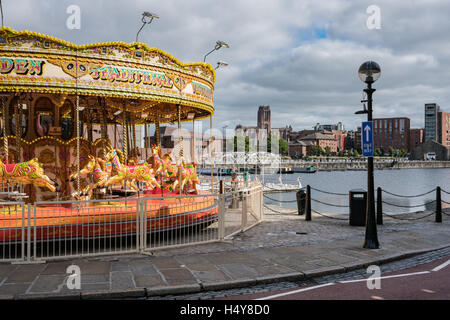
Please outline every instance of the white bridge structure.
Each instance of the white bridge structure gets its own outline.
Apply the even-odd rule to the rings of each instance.
[[[206,165],[221,165],[223,164],[232,166],[237,165],[241,166],[244,165],[263,165],[268,166],[275,168],[279,168],[281,161],[281,155],[267,152],[248,152],[250,153],[242,152],[214,152],[211,157],[208,155],[203,156],[201,160],[201,164]]]

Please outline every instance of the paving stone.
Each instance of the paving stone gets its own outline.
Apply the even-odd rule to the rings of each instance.
[[[18,266],[17,265],[5,264],[0,264],[0,283],[11,274],[14,270],[18,268]]]
[[[209,264],[211,263],[204,254],[197,254],[193,255],[178,255],[173,257],[178,261],[180,265],[200,265]]]
[[[131,271],[131,269],[128,261],[112,261],[111,264],[111,272],[118,271]]]
[[[135,285],[132,272],[130,271],[115,271],[110,273],[111,288],[112,290],[123,289],[130,289],[135,288]]]
[[[82,273],[80,278],[82,286],[84,284],[96,283],[109,282],[110,278],[110,276],[109,272],[106,274],[84,274]]]
[[[46,267],[41,273],[41,275],[48,275],[63,274],[67,275],[67,271],[66,273],[68,267],[74,263],[68,262],[51,262],[47,264],[46,263]]]
[[[25,294],[28,288],[30,287],[31,283],[12,283],[10,284],[3,284],[0,288],[0,295],[8,295]]]
[[[217,270],[199,271],[192,271],[192,272],[196,279],[200,280],[202,282],[210,282],[223,281],[232,279],[223,272],[216,269]]]
[[[74,264],[80,267],[81,275],[87,274],[91,275],[100,274],[107,274],[110,272],[111,266],[110,267],[111,262],[103,261],[90,261],[86,262],[75,262]]]
[[[244,264],[240,263],[227,263],[229,264],[224,264],[218,265],[218,268],[228,275],[230,278],[238,280],[239,279],[251,278],[255,278],[258,276],[258,272],[254,269]]]
[[[137,288],[159,287],[162,286],[167,285],[167,283],[162,279],[160,275],[144,275],[136,276],[135,274],[134,279]]]
[[[180,263],[176,259],[167,257],[157,257],[159,258],[152,259],[152,264],[159,269],[178,268],[180,267]]]
[[[8,277],[5,282],[6,283],[27,283],[31,282],[46,268],[46,264],[37,264],[35,265],[19,265]]]
[[[67,276],[63,274],[58,274],[54,275],[41,275],[37,277],[37,278],[33,283],[30,289],[29,288],[29,293],[36,293],[55,292],[59,292],[64,285],[65,285],[64,281]]]
[[[106,290],[110,290],[110,282],[100,282],[95,283],[82,283],[80,289],[69,289],[65,284],[62,288],[60,292],[62,294],[69,294],[74,295],[79,294],[82,292],[102,291]]]
[[[148,260],[138,260],[136,261],[130,261],[130,270],[132,271],[135,276],[155,275],[159,274],[155,268],[152,263]]]
[[[265,265],[255,266],[253,267],[256,272],[257,272],[258,276],[259,277],[271,275],[278,275],[291,273],[295,271],[294,269],[281,265],[277,265],[273,264],[275,265]]]
[[[192,271],[212,271],[217,270],[217,268],[215,264],[212,264],[208,262],[208,263],[203,264],[199,263],[193,264],[186,264],[185,267]]]
[[[184,268],[178,268],[174,269],[161,269],[160,271],[161,273],[169,284],[182,283],[195,283],[197,282],[195,278],[191,272],[188,269]]]

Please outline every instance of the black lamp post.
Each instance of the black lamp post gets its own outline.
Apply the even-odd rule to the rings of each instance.
[[[373,156],[368,156],[368,166],[367,168],[368,176],[367,180],[368,184],[368,192],[366,210],[366,230],[364,248],[373,249],[379,249],[379,244],[377,232],[375,213],[374,186],[374,173]],[[372,121],[372,94],[376,89],[372,89],[372,83],[376,81],[379,77],[381,72],[379,65],[375,62],[371,61],[367,61],[361,65],[358,71],[358,75],[361,80],[367,84],[367,88],[363,90],[367,95],[367,110],[360,111],[356,113],[368,113],[367,121]]]

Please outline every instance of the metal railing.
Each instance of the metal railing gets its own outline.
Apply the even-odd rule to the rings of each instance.
[[[140,213],[139,206],[139,199],[118,199],[73,201],[43,201],[34,203],[31,214],[32,220],[32,236],[31,241],[33,246],[31,254],[34,260],[42,260],[116,254],[137,252],[139,248],[138,238]]]
[[[246,186],[234,191],[219,193],[204,193],[197,195],[154,196],[150,197],[76,201],[43,201],[27,204],[20,202],[8,202],[0,203],[0,262],[39,262],[49,260],[131,253],[144,253],[150,251],[218,241],[228,238],[257,224],[263,219],[262,200],[262,185],[250,181]]]
[[[12,261],[10,262],[25,260],[27,249],[27,240],[29,240],[31,236],[31,225],[30,216],[28,216],[24,213],[29,212],[29,206],[22,202],[0,202],[0,243],[2,244],[0,248],[0,261]]]

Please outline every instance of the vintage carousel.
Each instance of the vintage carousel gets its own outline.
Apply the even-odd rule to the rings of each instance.
[[[42,223],[42,231],[61,222],[61,207],[65,207],[73,225],[70,232],[76,237],[86,222],[84,212],[98,209],[97,222],[113,218],[103,213],[101,202],[90,203],[85,199],[123,199],[123,210],[132,221],[136,215],[125,205],[128,198],[144,198],[152,203],[147,214],[149,218],[162,216],[147,223],[149,230],[213,221],[217,216],[217,206],[211,193],[198,190],[195,153],[191,149],[190,158],[185,159],[182,148],[170,154],[161,154],[160,123],[178,123],[178,130],[181,122],[211,118],[214,111],[213,98],[215,71],[209,63],[182,63],[167,53],[138,42],[132,43],[114,42],[77,45],[45,35],[28,31],[16,31],[6,27],[0,29],[0,61],[1,137],[0,174],[2,182],[0,217],[0,240],[5,240],[6,229],[10,238],[20,237],[10,230],[21,227],[23,217],[19,210],[12,212],[6,201],[22,201],[26,203],[46,202],[46,209],[36,213],[36,223]],[[136,139],[136,127],[144,128],[147,147],[150,140],[147,129],[150,123],[156,127],[154,144],[140,153]],[[51,206],[58,208],[58,218],[52,219]],[[70,207],[82,205],[75,218]],[[38,232],[38,237],[45,238],[45,231]],[[201,197],[185,197],[190,194],[205,195]],[[188,218],[176,219],[177,214]],[[70,200],[70,204],[60,202]]]

